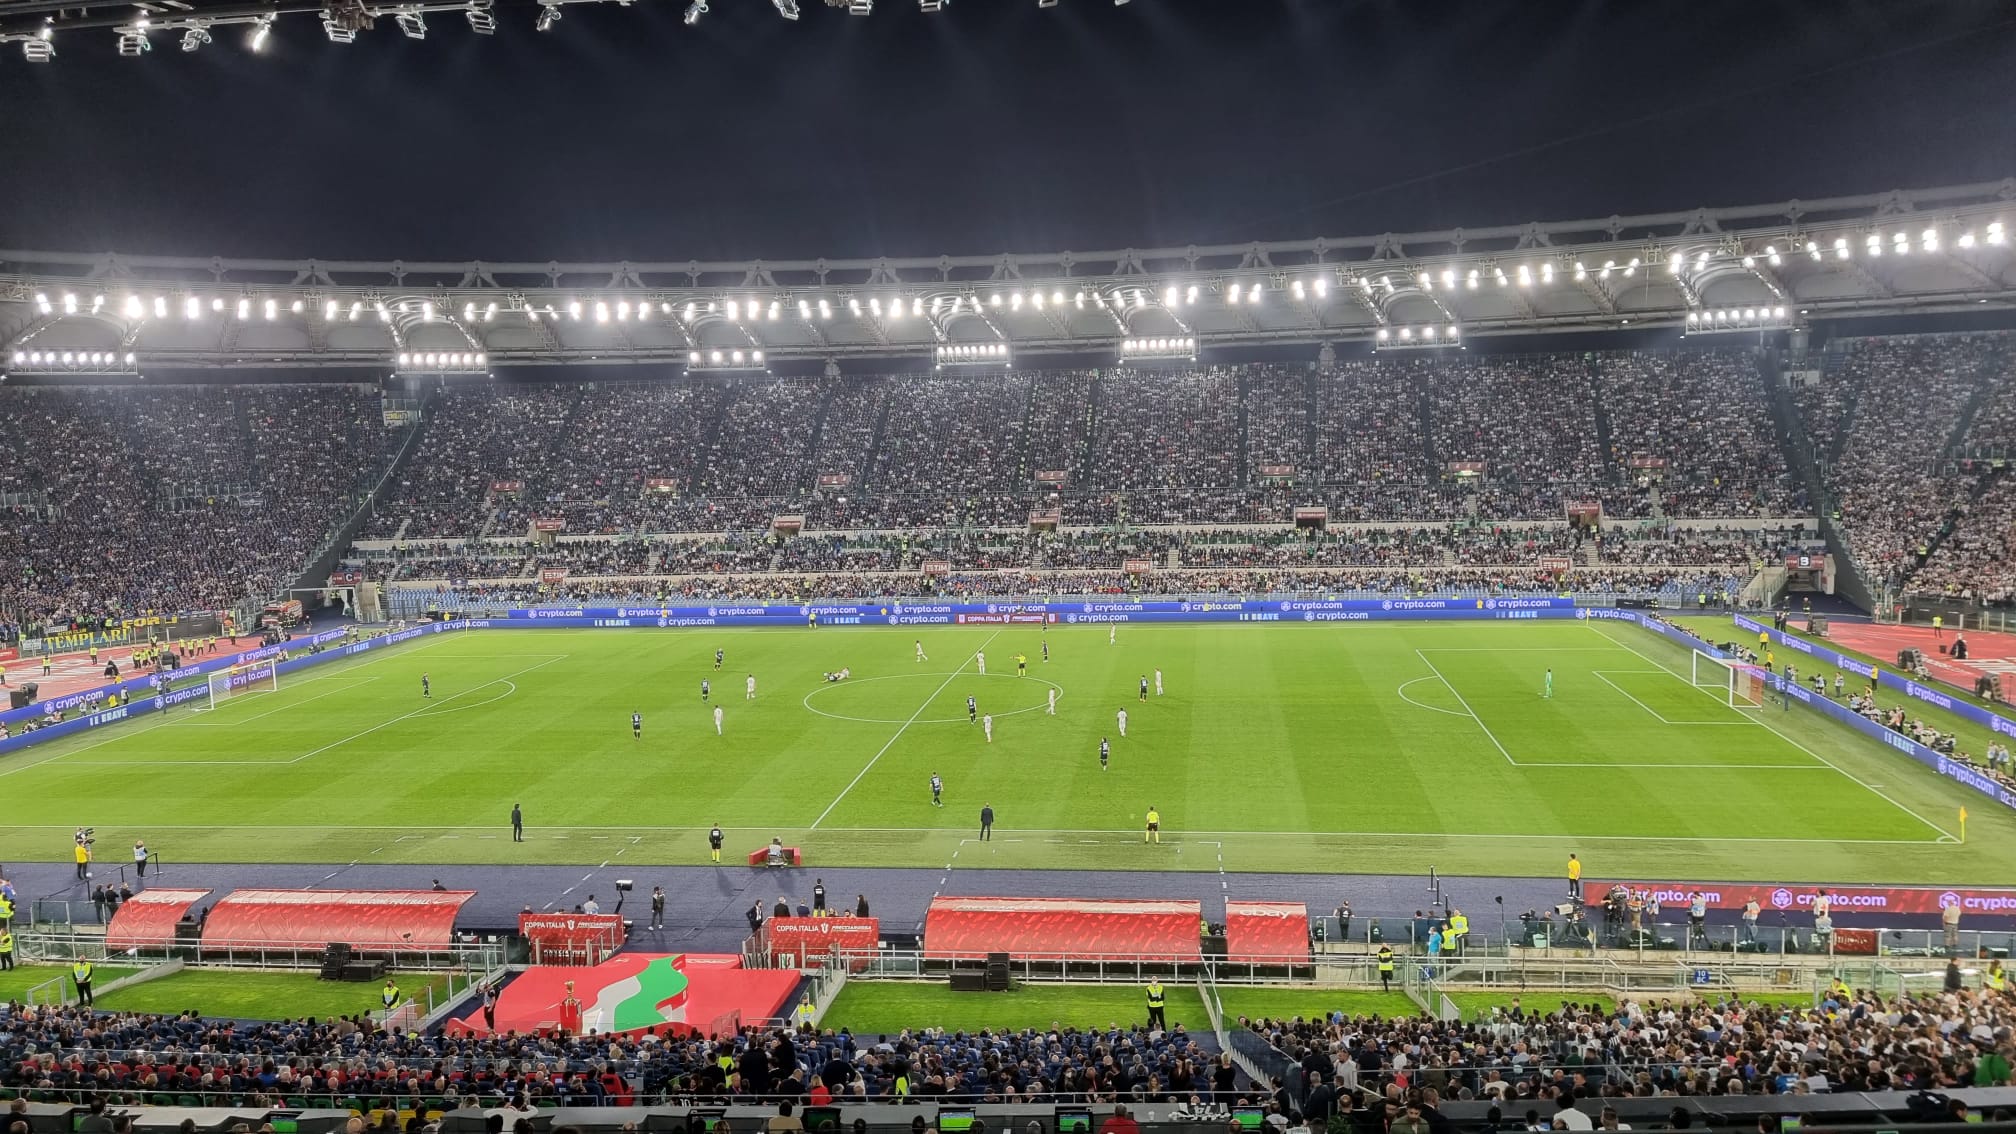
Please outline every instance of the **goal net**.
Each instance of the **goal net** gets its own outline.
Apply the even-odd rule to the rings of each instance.
[[[1762,667],[1718,657],[1695,650],[1692,656],[1691,684],[1719,695],[1733,708],[1755,708],[1763,705],[1768,684],[1768,675]]]
[[[208,675],[208,695],[205,701],[195,707],[197,711],[214,710],[227,700],[247,695],[277,691],[277,663],[271,658],[234,666]]]

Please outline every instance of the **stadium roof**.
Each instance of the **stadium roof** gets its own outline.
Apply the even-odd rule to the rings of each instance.
[[[1483,336],[1667,326],[1704,334],[1753,334],[1838,317],[2010,309],[2016,302],[2016,177],[1998,182],[1753,206],[1485,228],[1201,247],[855,260],[610,263],[444,263],[198,259],[0,250],[0,367],[11,373],[125,373],[187,367],[383,367],[407,373],[479,372],[500,365],[670,363],[702,371],[843,358],[930,358],[949,365],[998,365],[1045,356],[1188,357],[1201,347],[1366,341],[1385,349],[1442,348]]]

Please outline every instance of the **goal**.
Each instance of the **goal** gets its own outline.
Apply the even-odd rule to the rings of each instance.
[[[277,663],[270,658],[229,667],[208,675],[208,695],[205,701],[195,707],[195,711],[213,710],[229,699],[256,693],[269,693],[277,691]]]
[[[1692,653],[1691,684],[1725,699],[1727,704],[1736,709],[1762,707],[1769,684],[1767,672],[1762,667],[1715,656],[1697,650]]]

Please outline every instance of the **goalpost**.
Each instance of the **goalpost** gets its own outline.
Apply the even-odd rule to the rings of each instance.
[[[1768,676],[1763,667],[1718,657],[1697,650],[1692,652],[1691,684],[1698,688],[1717,691],[1731,708],[1762,708],[1768,686]]]
[[[240,696],[277,691],[277,662],[271,658],[237,665],[208,674],[207,697],[204,702],[194,706],[194,711],[213,711],[223,702]]]

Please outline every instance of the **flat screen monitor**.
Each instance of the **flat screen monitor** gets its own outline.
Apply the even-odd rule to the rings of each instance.
[[[974,1107],[940,1107],[937,1117],[937,1129],[944,1134],[964,1134],[972,1129],[977,1116]]]
[[[1092,1110],[1085,1108],[1058,1108],[1055,1113],[1055,1126],[1056,1134],[1092,1134],[1094,1127]]]

